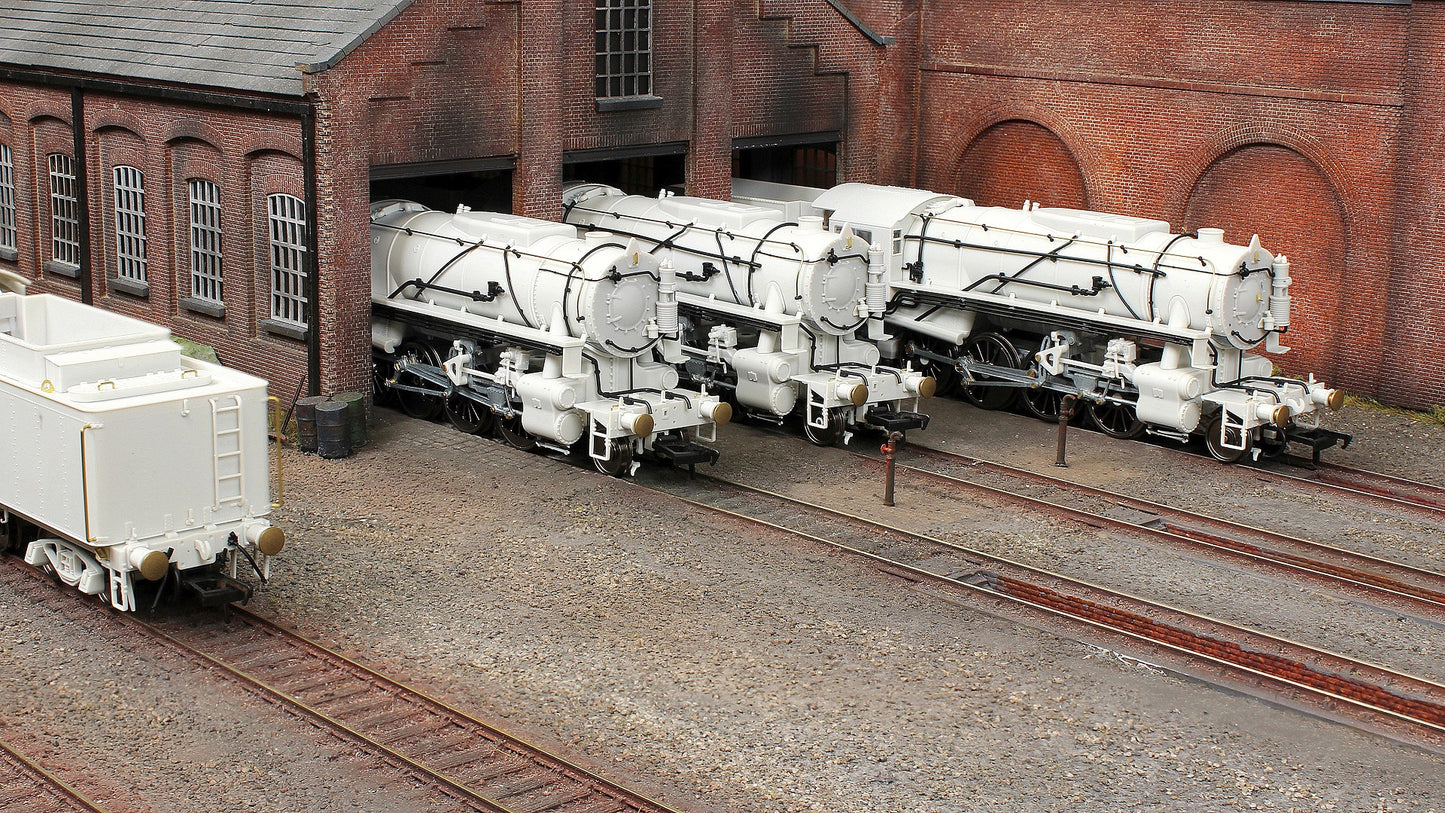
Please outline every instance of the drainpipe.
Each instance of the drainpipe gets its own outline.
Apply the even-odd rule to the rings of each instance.
[[[321,310],[319,300],[319,242],[318,235],[316,137],[316,108],[311,104],[302,115],[304,193],[307,213],[307,250],[305,288],[307,304],[307,329],[306,333],[308,394],[314,396],[321,394]]]
[[[86,132],[83,90],[79,85],[71,86],[71,108],[73,143],[73,161],[75,169],[75,187],[79,244],[78,256],[82,303],[89,305],[93,302],[92,281],[92,261],[88,187],[88,163],[86,155]]]

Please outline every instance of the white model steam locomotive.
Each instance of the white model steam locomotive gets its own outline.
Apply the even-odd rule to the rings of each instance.
[[[678,320],[673,270],[628,240],[596,232],[580,238],[574,226],[509,215],[461,210],[450,215],[407,201],[385,201],[372,204],[372,334],[382,389],[396,394],[405,412],[428,419],[444,412],[458,429],[479,434],[494,425],[504,441],[520,448],[543,447],[566,452],[582,444],[599,471],[615,475],[631,472],[636,457],[645,452],[678,466],[717,461],[717,450],[698,441],[714,441],[716,425],[729,421],[732,408],[713,393],[679,387]]]
[[[1295,441],[1319,451],[1349,437],[1318,426],[1321,409],[1340,407],[1344,394],[1319,382],[1275,376],[1269,358],[1245,352],[1263,343],[1270,353],[1285,352],[1279,338],[1290,326],[1289,262],[1261,248],[1257,237],[1244,246],[1225,243],[1220,229],[1201,229],[1198,235],[1177,234],[1163,221],[1068,209],[979,207],[967,199],[920,190],[852,183],[825,190],[737,180],[734,199],[772,205],[793,215],[824,215],[834,231],[848,230],[882,249],[891,291],[886,322],[895,337],[880,344],[885,358],[911,356],[930,363],[941,385],[963,384],[967,397],[985,407],[1000,408],[1020,399],[1023,408],[1045,419],[1057,416],[1063,396],[1080,397],[1100,430],[1125,438],[1148,432],[1182,440],[1199,433],[1215,458],[1234,462],[1253,449],[1273,455]]]
[[[185,358],[166,329],[58,297],[4,292],[0,294],[0,426],[6,437],[4,465],[0,465],[0,526],[4,550],[24,551],[25,560],[85,593],[104,596],[117,610],[132,611],[144,601],[189,594],[208,607],[248,598],[253,589],[239,578],[249,571],[266,580],[271,558],[283,549],[285,534],[266,519],[270,511],[266,381],[220,366]]]
[[[611,186],[579,184],[564,191],[564,206],[567,222],[631,237],[677,271],[687,375],[693,380],[728,390],[743,413],[777,422],[799,409],[805,434],[815,444],[832,445],[861,424],[899,432],[926,426],[929,417],[917,411],[919,399],[933,394],[935,380],[918,370],[881,365],[877,346],[854,335],[867,323],[873,336],[880,336],[887,294],[883,267],[876,251],[870,266],[868,246],[845,228],[840,235],[827,232],[818,216],[790,223],[768,208],[664,194],[656,198],[630,196]]]

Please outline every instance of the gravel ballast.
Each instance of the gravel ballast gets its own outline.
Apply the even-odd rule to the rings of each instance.
[[[814,543],[716,516],[553,458],[519,451],[381,409],[373,443],[346,460],[325,461],[286,449],[286,505],[276,513],[291,542],[253,608],[528,737],[683,809],[704,811],[1264,810],[1445,810],[1445,757],[1173,675],[1128,657],[941,600]],[[8,597],[0,649],[0,687],[25,716],[8,724],[39,736],[54,757],[96,766],[136,791],[136,809],[421,810],[402,785],[351,786],[339,746],[308,751],[303,723],[278,724],[228,691],[208,706],[206,678],[166,659],[95,650],[82,629],[31,616]],[[1411,547],[1403,555],[1439,569],[1445,530],[1411,519],[1399,528],[1338,503],[1310,508],[1250,485],[1248,471],[1180,457],[1176,450],[1071,433],[1068,476],[1093,477],[1166,503],[1219,493],[1220,514],[1271,512],[1378,548]],[[748,476],[864,509],[877,504],[880,485],[852,470],[811,465],[830,451],[749,427],[723,427],[721,477]],[[937,400],[934,425],[918,441],[1019,465],[1052,466],[1053,434],[1046,424]],[[1353,407],[1338,416],[1358,437],[1328,460],[1439,480],[1422,459],[1445,460],[1445,431],[1433,425]],[[936,497],[916,508],[921,527],[1027,549],[1046,533],[1004,516],[960,531]],[[165,697],[165,725],[104,701],[123,684],[126,707],[153,708]],[[1337,624],[1282,606],[1273,624]],[[229,736],[247,715],[269,721],[256,737]],[[1078,554],[1093,567],[1113,556],[1104,545]],[[1064,544],[1088,548],[1090,535],[1066,530]],[[1251,597],[1245,615],[1268,609],[1268,595]]]

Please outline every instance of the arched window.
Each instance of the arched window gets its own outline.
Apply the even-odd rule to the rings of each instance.
[[[222,248],[221,210],[218,185],[206,179],[190,179],[188,183],[189,193],[189,230],[191,273],[191,295],[197,299],[218,304],[223,301]]]
[[[80,240],[76,183],[73,157],[57,153],[48,155],[49,175],[50,179],[52,259],[56,262],[75,269],[79,269],[80,251]]]
[[[14,259],[18,248],[18,237],[16,227],[16,216],[13,153],[9,145],[0,142],[0,259]]]
[[[142,171],[132,166],[117,166],[114,170],[114,193],[115,209],[114,214],[116,245],[116,270],[118,278],[142,284],[147,283],[147,259],[144,202],[144,180]]]
[[[300,198],[286,194],[274,194],[268,196],[272,288],[271,297],[271,317],[278,322],[303,327],[307,326],[307,300],[305,295],[306,269],[306,204]]]

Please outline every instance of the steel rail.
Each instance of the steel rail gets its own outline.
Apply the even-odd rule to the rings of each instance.
[[[107,813],[104,809],[37,763],[4,742],[0,742],[0,808],[18,813],[30,810],[57,813],[61,810],[70,810],[82,813]],[[14,769],[9,771],[3,770],[7,764]],[[47,798],[41,798],[38,794],[45,794]],[[54,803],[64,804],[58,808]]]
[[[1368,470],[1321,462],[1314,468],[1313,475],[1297,475],[1274,469],[1261,468],[1257,471],[1280,479],[1318,486],[1327,490],[1362,496],[1427,512],[1438,520],[1445,517],[1445,488],[1431,484],[1407,479]]]
[[[1102,524],[1143,534],[1168,543],[1190,545],[1275,566],[1336,587],[1359,588],[1369,594],[1381,593],[1437,621],[1445,620],[1445,574],[1306,539],[1299,538],[1008,465],[911,443],[906,454],[1037,484],[1090,497],[1156,517],[1162,528],[1109,516],[894,460],[897,468],[922,476],[960,485],[1052,513],[1063,514],[1094,525]],[[849,450],[862,458],[879,461],[877,454]]]
[[[962,577],[946,574],[761,517],[754,507],[745,512],[685,496],[682,480],[651,486],[633,482],[633,487],[665,494],[693,506],[794,535],[863,558],[894,572],[939,586],[987,596],[1164,649],[1310,698],[1320,712],[1339,703],[1389,728],[1391,724],[1404,727],[1414,736],[1401,738],[1438,750],[1445,749],[1445,685],[1132,595],[1023,564],[849,513],[756,487],[697,474],[710,488],[709,500],[729,491],[759,503],[771,503],[786,508],[791,522],[807,514],[841,522],[861,530],[860,536],[875,539],[890,537],[961,556],[972,572]]]
[[[411,686],[391,678],[280,625],[244,609],[233,606],[230,613],[267,638],[261,647],[245,647],[230,654],[205,652],[180,637],[173,628],[164,628],[133,618],[154,634],[255,686],[309,718],[414,773],[481,810],[508,813],[524,810],[534,813],[556,809],[591,795],[617,810],[644,813],[679,813],[675,810],[478,719]],[[464,733],[444,747],[445,753],[430,753],[433,765],[362,730],[365,719],[350,723],[339,719],[352,703],[331,714],[300,698],[306,689],[276,687],[244,666],[258,654],[277,664],[308,657],[316,665],[304,675],[328,670],[334,676],[361,682],[361,688],[338,699],[354,699],[370,688],[378,690],[385,701],[400,702],[405,707],[389,716],[412,719],[415,730],[430,731],[456,724]],[[496,770],[477,783],[466,780],[462,768],[499,754],[502,762],[521,758],[525,765]],[[547,793],[557,797],[549,804],[533,800],[516,808],[502,799],[568,783],[580,786]],[[516,784],[515,779],[540,768],[549,775]],[[373,702],[349,711],[374,711],[381,702]],[[418,713],[442,721],[439,727],[418,719]],[[315,677],[303,682],[313,687],[323,685],[323,678]],[[497,780],[503,787],[489,790],[487,781]],[[289,678],[302,673],[300,668],[291,667]],[[278,645],[290,649],[277,652]]]
[[[163,622],[112,612],[106,617],[157,640],[182,657],[230,677],[247,690],[294,713],[465,806],[490,813],[539,813],[586,804],[617,813],[676,813],[680,812],[478,719],[415,688],[384,675],[272,621],[238,607],[230,607],[230,618],[238,618],[262,640],[236,647],[237,630],[197,625],[194,617]],[[71,589],[57,587],[41,571],[16,564],[12,557],[0,557],[12,563],[12,571],[32,578],[35,586],[55,588],[46,595],[80,609],[103,613],[106,608],[84,600]],[[457,729],[438,747],[432,748],[430,765],[393,743],[450,727]],[[300,695],[349,681],[353,684],[341,693],[326,694],[315,702],[307,702]],[[411,723],[404,731],[382,736],[362,730],[398,722]],[[469,780],[466,770],[492,758],[490,769]],[[375,713],[382,701],[398,707],[381,719]],[[328,712],[317,707],[340,701],[343,707]],[[380,703],[361,696],[365,690],[374,689]],[[362,715],[350,722],[339,718]]]

